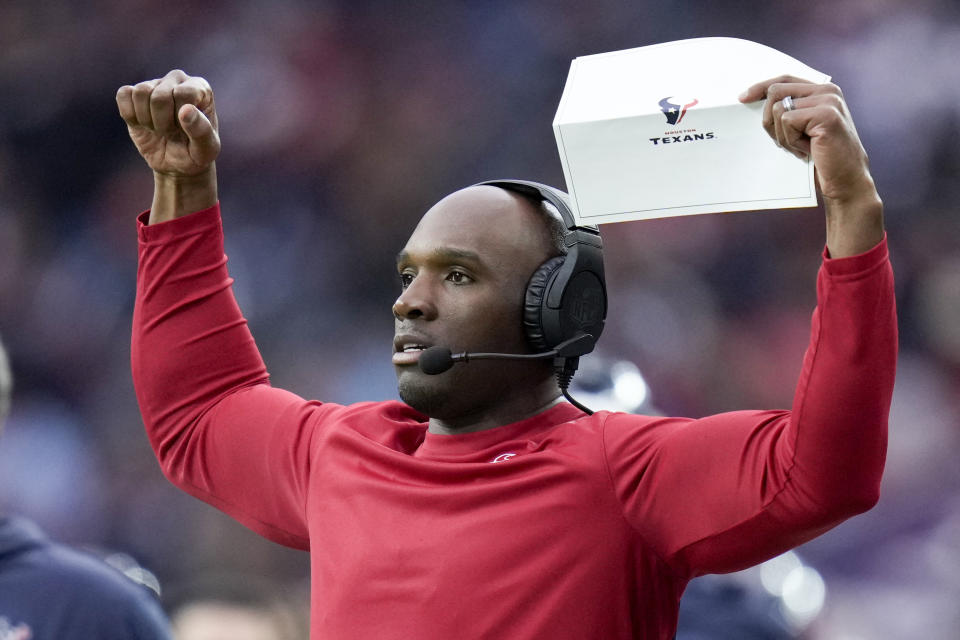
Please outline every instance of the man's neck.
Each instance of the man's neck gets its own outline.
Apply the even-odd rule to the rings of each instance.
[[[453,435],[471,433],[490,429],[521,421],[539,414],[564,401],[562,396],[553,382],[552,390],[545,394],[537,394],[543,401],[532,405],[527,398],[526,402],[518,403],[505,402],[492,409],[451,419],[429,418],[428,432],[436,434]]]

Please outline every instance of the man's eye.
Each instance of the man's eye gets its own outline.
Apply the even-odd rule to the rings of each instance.
[[[408,273],[400,273],[399,276],[401,284],[401,288],[405,289],[411,284],[413,279],[413,275]]]
[[[460,271],[452,271],[448,274],[447,279],[457,284],[464,284],[472,280],[468,275]]]

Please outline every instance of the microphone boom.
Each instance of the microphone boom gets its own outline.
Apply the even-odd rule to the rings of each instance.
[[[531,354],[486,353],[482,352],[464,352],[452,354],[449,348],[441,346],[430,347],[422,352],[418,360],[418,365],[421,371],[429,375],[437,375],[450,369],[455,363],[460,362],[466,363],[472,360],[490,359],[503,360],[533,360],[557,357],[568,358],[577,357],[592,350],[593,344],[593,337],[589,334],[581,333],[576,336],[560,344],[556,348],[549,351]]]
[[[555,373],[559,387],[564,397],[577,408],[589,415],[594,412],[570,396],[568,386],[577,368],[580,356],[590,352],[593,348],[595,341],[592,335],[581,332],[549,351],[531,354],[481,353],[462,352],[457,354],[452,354],[449,348],[441,346],[430,347],[423,351],[418,359],[418,366],[423,373],[430,375],[440,374],[450,369],[457,362],[465,362],[482,359],[513,360],[532,360],[554,358]]]

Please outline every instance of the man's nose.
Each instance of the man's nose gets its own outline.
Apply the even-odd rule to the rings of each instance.
[[[393,314],[398,319],[419,319],[432,320],[436,318],[437,312],[434,294],[426,278],[421,275],[417,275],[404,290],[393,305]]]

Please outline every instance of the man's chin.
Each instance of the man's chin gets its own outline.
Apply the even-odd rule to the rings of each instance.
[[[445,409],[450,402],[451,390],[447,384],[437,376],[429,376],[418,371],[400,371],[398,375],[398,390],[401,400],[414,409],[421,413],[430,417],[439,417],[445,413]]]

